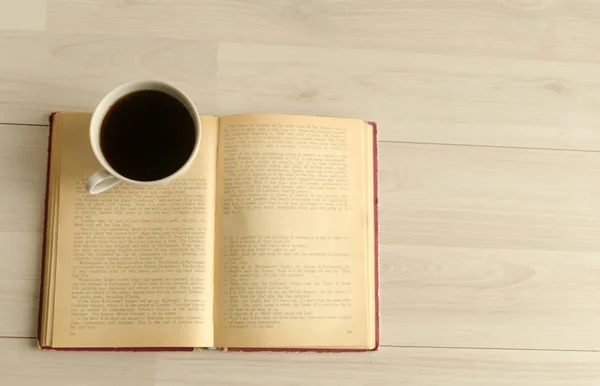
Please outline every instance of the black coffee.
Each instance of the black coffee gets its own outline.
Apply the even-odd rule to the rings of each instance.
[[[100,131],[100,146],[106,160],[115,171],[130,179],[138,181],[152,181],[164,178],[178,171],[186,162],[193,151],[196,140],[196,134],[194,120],[185,106],[175,98],[160,91],[145,90],[131,93],[116,101],[109,109],[102,123]]]

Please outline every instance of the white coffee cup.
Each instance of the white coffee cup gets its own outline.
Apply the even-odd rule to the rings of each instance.
[[[124,181],[130,183],[142,186],[154,186],[168,184],[188,170],[197,154],[200,146],[201,130],[201,122],[196,108],[191,100],[184,92],[169,84],[157,81],[135,81],[120,85],[108,93],[100,102],[93,113],[90,125],[90,136],[91,146],[95,156],[103,168],[92,175],[85,183],[85,188],[88,193],[95,194],[101,193]],[[132,93],[145,90],[160,91],[169,95],[179,101],[188,111],[194,122],[196,132],[193,150],[188,158],[177,171],[163,178],[150,181],[140,181],[128,178],[116,171],[109,163],[103,153],[100,143],[100,137],[102,124],[107,113],[116,102]]]

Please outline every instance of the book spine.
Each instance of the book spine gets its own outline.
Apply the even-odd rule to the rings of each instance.
[[[40,343],[42,328],[42,321],[43,297],[45,281],[45,275],[46,255],[45,253],[47,241],[48,206],[50,175],[50,166],[52,142],[53,123],[56,112],[54,112],[49,115],[49,130],[48,134],[47,157],[46,179],[44,208],[43,227],[43,234],[41,256],[41,273],[39,297],[38,312],[38,327],[37,332],[38,346]]]

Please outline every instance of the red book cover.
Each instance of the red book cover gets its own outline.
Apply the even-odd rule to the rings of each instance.
[[[236,351],[253,352],[262,351],[285,352],[343,352],[374,351],[378,350],[380,344],[379,287],[379,271],[378,260],[379,256],[378,233],[379,224],[378,221],[378,159],[377,126],[377,122],[369,122],[373,129],[373,169],[374,182],[373,186],[374,192],[374,230],[375,286],[375,347],[369,350],[361,349],[309,349],[304,348],[300,349],[296,348],[238,348],[232,347],[223,349],[227,351]],[[46,262],[45,248],[47,242],[46,229],[48,221],[48,202],[50,183],[50,168],[52,145],[52,138],[54,117],[56,113],[52,113],[49,117],[48,153],[46,183],[44,214],[41,273],[40,288],[40,295],[38,317],[38,329],[37,334],[39,343],[41,338],[42,318],[42,309],[44,284],[44,269]],[[42,346],[40,343],[40,349],[45,350],[74,351],[150,351],[158,352],[169,351],[194,351],[198,348],[190,347],[81,347],[57,348],[50,346]]]

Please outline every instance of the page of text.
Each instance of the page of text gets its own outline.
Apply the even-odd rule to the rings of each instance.
[[[214,228],[218,118],[202,117],[201,147],[193,166],[184,176],[165,186],[144,188],[125,183],[98,195],[87,194],[84,189],[85,179],[100,168],[90,148],[88,131],[90,115],[85,114],[58,115],[55,135],[60,136],[60,176],[60,187],[58,205],[57,267],[53,342],[55,347],[158,347],[213,346],[213,284]]]
[[[366,161],[367,132],[364,122],[358,120],[272,115],[239,115],[221,118],[218,164],[216,287],[215,344],[226,347],[365,348],[370,344],[371,328],[369,291],[372,272],[369,268],[368,215]]]

